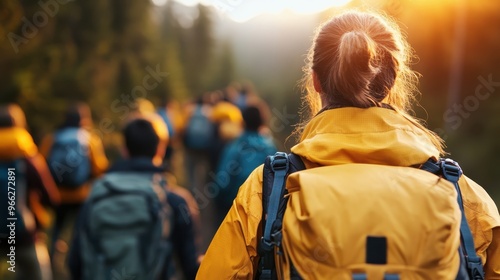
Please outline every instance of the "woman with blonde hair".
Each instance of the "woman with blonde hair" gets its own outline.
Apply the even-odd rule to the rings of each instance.
[[[278,272],[268,279],[287,279],[297,274],[303,279],[401,279],[455,279],[460,263],[457,250],[460,243],[458,230],[461,213],[456,202],[457,192],[446,180],[437,180],[436,175],[416,169],[430,159],[438,160],[444,153],[443,141],[409,114],[418,76],[408,67],[412,52],[395,23],[376,13],[348,11],[334,17],[319,27],[308,57],[308,63],[304,69],[305,106],[309,108],[309,115],[300,130],[300,142],[291,149],[304,163],[306,170],[291,175],[285,183],[290,196],[283,220],[283,230],[278,232],[283,242],[279,244],[276,265]],[[264,224],[263,206],[263,165],[253,172],[242,186],[230,210],[211,243],[199,270],[198,279],[252,279],[259,275],[259,263]],[[422,207],[410,210],[404,204],[400,207],[377,201],[362,191],[354,199],[364,202],[354,205],[344,205],[350,202],[321,204],[323,197],[330,195],[326,191],[315,197],[316,201],[307,201],[308,193],[318,192],[319,185],[345,181],[341,175],[321,182],[317,179],[324,167],[343,169],[373,166],[377,170],[399,170],[400,174],[387,174],[405,182],[404,174],[417,183],[412,192],[422,196]],[[473,236],[476,253],[481,258],[487,279],[500,279],[500,217],[493,201],[481,187],[465,176],[461,176],[459,183],[464,203],[465,214]],[[365,246],[365,239],[346,242],[359,228],[348,227],[355,220],[344,217],[358,213],[366,213],[359,218],[376,233],[381,229],[390,234],[407,230],[408,234],[398,236],[407,241],[397,248],[398,240],[377,236],[366,238],[366,250],[357,251],[358,246]],[[447,231],[449,235],[439,237],[418,227],[408,230],[401,227],[383,228],[379,224],[385,223],[384,219],[373,218],[379,208],[389,209],[387,213],[395,216],[403,212],[414,217],[405,219],[416,225],[426,225],[440,233]],[[385,187],[386,198],[391,199],[402,191],[389,185],[377,186],[371,177],[344,175],[364,183],[366,192]],[[447,227],[433,228],[426,215],[434,215],[436,219],[448,220]],[[423,190],[440,190],[442,201],[420,194]],[[302,179],[301,174],[317,174],[309,177],[311,181],[301,186],[294,185]],[[370,254],[373,248],[386,250],[383,257]],[[425,181],[434,183],[433,188],[415,189]],[[343,195],[352,187],[349,181],[341,190],[334,194]],[[410,203],[417,199],[409,195],[395,198]],[[313,234],[322,231],[332,233],[321,239]],[[334,223],[341,219],[345,224],[318,223],[322,219]],[[408,235],[416,237],[408,242]]]

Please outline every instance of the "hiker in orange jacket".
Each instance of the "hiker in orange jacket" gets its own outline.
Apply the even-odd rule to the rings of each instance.
[[[80,103],[70,107],[67,111],[64,122],[60,128],[79,127],[89,131],[89,157],[91,165],[91,178],[96,178],[103,174],[108,167],[108,160],[105,154],[102,142],[98,135],[90,132],[92,125],[92,119],[90,109],[85,103]],[[61,204],[81,204],[84,202],[90,191],[90,181],[85,183],[85,184],[78,188],[73,188],[69,189],[62,185],[58,184],[61,194]],[[42,141],[40,148],[41,153],[47,158],[50,156],[50,153],[54,143],[54,134],[45,137]]]
[[[291,149],[293,153],[299,155],[307,169],[355,163],[378,164],[387,166],[418,167],[429,159],[438,159],[444,152],[442,140],[408,113],[413,101],[412,94],[416,87],[417,76],[409,67],[410,50],[396,25],[378,14],[350,11],[334,17],[319,28],[308,56],[309,61],[304,74],[304,87],[307,92],[306,100],[311,112],[301,129],[300,142]],[[257,273],[259,259],[258,246],[262,236],[262,202],[263,166],[259,166],[242,186],[230,210],[211,243],[198,272],[197,279],[254,279]],[[466,176],[461,176],[459,183],[463,197],[466,217],[474,238],[475,248],[484,265],[486,279],[500,279],[500,217],[496,205],[484,189]],[[307,270],[300,263],[300,257],[306,257],[308,252],[300,249],[317,247],[319,242],[302,227],[300,239],[295,240],[300,246],[288,246],[285,250],[285,256],[300,264],[295,267],[300,275],[307,279],[349,279],[350,274],[332,275],[332,271],[338,271],[342,268],[333,268],[327,263],[316,262],[314,269]],[[449,258],[454,260],[448,269],[447,279],[454,279],[458,268],[458,257],[455,250],[449,252]],[[407,244],[409,250],[418,251],[419,242]],[[329,205],[322,205],[328,213],[335,214],[334,206],[328,210]],[[284,234],[283,243],[289,245],[287,238],[295,233]],[[458,236],[454,235],[454,245],[459,246]],[[284,269],[285,280],[289,277],[289,271]],[[348,244],[338,244],[339,250]],[[301,213],[305,220],[309,213]],[[422,171],[415,168],[415,175]],[[316,186],[316,182],[311,182],[310,187]],[[324,224],[317,227],[324,228],[329,226]],[[436,205],[445,203],[435,200]],[[456,198],[450,197],[449,202]]]
[[[77,103],[69,107],[65,114],[64,120],[60,127],[52,134],[48,135],[43,139],[40,146],[40,150],[47,160],[60,193],[61,197],[61,203],[54,213],[56,217],[54,227],[52,234],[52,243],[51,256],[53,260],[55,278],[65,277],[68,274],[64,262],[75,221],[79,211],[91,190],[91,181],[101,175],[108,167],[108,161],[106,157],[101,139],[91,131],[92,125],[91,111],[88,105],[84,103]],[[60,140],[62,135],[69,135],[70,138],[79,138],[86,147],[77,150],[65,151],[69,148],[59,148],[61,145]],[[81,168],[84,163],[87,170],[85,178],[75,185],[68,185],[67,182],[61,179],[60,175],[73,176],[77,173],[75,169]],[[64,159],[74,158],[74,155],[78,155],[76,160],[80,161],[75,165],[62,162],[54,161],[53,155],[56,153],[67,153]],[[59,168],[61,174],[55,171],[55,168]],[[77,134],[71,135],[74,131]]]
[[[2,217],[0,235],[4,234],[6,220],[3,215],[7,215],[7,190],[11,198],[13,194],[16,199],[15,209],[19,212],[15,238],[15,242],[4,240],[0,240],[0,251],[8,253],[3,246],[15,245],[16,262],[17,266],[15,276],[9,271],[0,270],[0,279],[10,279],[8,275],[22,279],[41,279],[50,274],[50,263],[46,257],[48,252],[43,231],[52,223],[49,208],[56,207],[59,202],[59,195],[44,158],[38,151],[38,149],[26,128],[26,121],[23,110],[16,104],[11,104],[4,106],[0,106],[0,171],[14,179],[14,181],[9,180],[12,184],[2,181],[1,205],[5,207]],[[12,168],[13,173],[9,176],[6,171]],[[1,255],[0,258],[3,264],[5,255]],[[1,239],[8,235],[0,236]]]

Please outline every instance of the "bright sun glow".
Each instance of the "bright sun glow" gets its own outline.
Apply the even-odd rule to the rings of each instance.
[[[350,2],[352,0],[271,0],[273,1],[265,0],[175,0],[185,5],[191,6],[200,3],[212,6],[222,15],[226,16],[237,22],[243,22],[249,20],[254,17],[259,15],[268,13],[272,14],[276,14],[288,11],[301,14],[310,14],[319,12],[332,7],[340,7]],[[154,4],[159,6],[164,5],[167,0],[152,0]]]
[[[157,6],[162,6],[166,4],[167,0],[152,0],[152,3]]]

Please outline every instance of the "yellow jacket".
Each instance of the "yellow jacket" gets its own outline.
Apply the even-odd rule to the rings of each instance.
[[[25,128],[19,127],[7,127],[5,128],[0,128],[0,161],[4,160],[25,159],[27,166],[26,166],[27,198],[26,202],[34,215],[32,220],[30,214],[23,214],[24,221],[28,228],[33,229],[35,220],[37,221],[39,226],[46,228],[51,224],[51,216],[44,205],[41,202],[42,200],[47,201],[54,206],[59,203],[59,193],[52,178],[44,157],[38,151],[38,149],[29,133]],[[31,219],[32,225],[28,225]]]
[[[106,157],[101,139],[95,133],[90,133],[89,146],[89,154],[92,170],[92,177],[95,178],[101,175],[108,167],[108,161]],[[87,182],[84,186],[74,189],[70,188],[66,188],[63,186],[59,186],[60,195],[62,204],[79,204],[84,202],[90,192],[91,186],[90,182]],[[54,141],[53,135],[47,135],[42,141],[40,147],[40,151],[44,157],[48,158]]]
[[[432,157],[437,158],[440,154],[421,131],[394,110],[380,108],[359,109],[354,108],[343,108],[325,111],[313,118],[304,130],[300,143],[291,149],[302,158],[307,168],[350,163],[366,163],[399,166],[417,166]],[[198,272],[197,279],[254,279],[258,263],[257,246],[261,236],[263,166],[259,166],[241,187],[232,207],[217,232],[209,247]],[[465,176],[461,176],[460,185],[464,200],[465,213],[474,237],[476,250],[485,264],[486,279],[500,279],[500,217],[496,205],[483,188]]]
[[[39,152],[31,136],[26,129],[19,127],[9,127],[7,128],[0,128],[0,140],[2,143],[0,150],[0,159],[14,159],[20,157],[31,157],[35,156]]]

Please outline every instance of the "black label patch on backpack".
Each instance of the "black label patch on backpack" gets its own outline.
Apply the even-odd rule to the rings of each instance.
[[[369,264],[381,264],[379,265],[387,264],[387,238],[385,237],[368,236],[366,242],[366,263]]]

